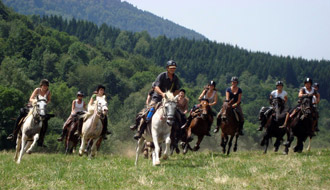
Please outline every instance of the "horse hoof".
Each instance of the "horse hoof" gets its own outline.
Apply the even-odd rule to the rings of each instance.
[[[288,155],[288,152],[284,151],[283,150],[283,155]]]
[[[237,151],[237,147],[234,147],[233,151],[236,152]]]
[[[28,154],[29,154],[33,153],[30,151],[25,152]]]
[[[167,154],[166,156],[165,154],[163,157],[164,160],[167,160],[168,158]]]
[[[195,146],[193,149],[193,151],[197,151],[201,148],[199,146]]]
[[[160,161],[155,161],[154,166],[159,166],[160,165]]]

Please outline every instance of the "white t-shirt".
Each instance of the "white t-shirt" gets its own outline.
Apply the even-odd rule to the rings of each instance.
[[[274,98],[280,97],[281,99],[285,100],[285,98],[283,97],[287,96],[287,92],[283,90],[282,91],[281,93],[278,93],[278,90],[274,90],[271,92],[271,96]]]

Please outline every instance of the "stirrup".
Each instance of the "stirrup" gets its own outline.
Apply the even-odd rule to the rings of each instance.
[[[215,128],[213,132],[216,133],[219,131],[219,128],[216,128],[216,130]]]
[[[14,139],[14,135],[12,134],[10,134],[7,138],[7,140],[13,140]]]

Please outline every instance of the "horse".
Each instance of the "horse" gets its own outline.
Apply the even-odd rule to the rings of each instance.
[[[200,146],[200,144],[202,141],[205,135],[208,135],[212,124],[213,122],[213,116],[211,108],[207,99],[202,99],[200,103],[200,106],[197,114],[198,116],[192,119],[190,125],[186,128],[183,145],[183,153],[186,154],[189,148],[190,149],[191,149],[189,143],[191,140],[191,134],[195,134],[198,138],[197,142],[192,150],[195,151],[199,150]]]
[[[286,129],[278,127],[284,124],[285,118],[285,116],[286,112],[284,111],[285,107],[285,103],[280,97],[274,98],[273,98],[271,101],[272,106],[271,110],[267,111],[269,113],[266,115],[270,115],[267,119],[262,112],[262,114],[259,118],[261,121],[261,123],[265,123],[264,127],[265,131],[263,138],[260,145],[263,146],[265,145],[264,154],[266,154],[268,149],[269,141],[272,137],[275,137],[276,139],[274,146],[275,147],[274,151],[277,152],[281,143],[286,132]]]
[[[42,98],[43,99],[39,99],[38,96],[36,101],[32,103],[33,107],[29,112],[29,114],[24,118],[22,127],[18,135],[16,142],[16,151],[14,159],[19,164],[21,161],[22,157],[25,152],[29,154],[30,154],[35,145],[39,138],[40,133],[43,123],[47,116],[47,112],[46,110],[47,104],[47,100]]]
[[[142,148],[145,141],[149,142],[153,142],[155,147],[152,154],[153,160],[153,166],[160,165],[159,155],[160,151],[159,143],[165,142],[166,146],[164,153],[163,159],[167,159],[169,155],[171,140],[170,136],[171,132],[172,124],[173,126],[175,116],[177,101],[178,96],[174,96],[171,92],[166,92],[161,105],[156,111],[152,117],[151,124],[149,123],[146,130],[144,132],[138,142],[136,150],[136,156],[135,165],[137,166],[138,162],[138,158]]]
[[[285,144],[285,149],[284,154],[288,154],[291,144],[294,139],[294,136],[298,137],[297,138],[297,143],[295,147],[294,148],[294,152],[302,153],[303,149],[303,144],[307,138],[308,137],[311,139],[314,135],[313,128],[315,124],[315,122],[313,118],[315,113],[313,111],[312,97],[308,96],[303,98],[302,97],[301,102],[300,109],[295,115],[291,122],[288,124],[287,129],[287,141]],[[310,144],[309,147],[310,149]]]
[[[69,126],[67,130],[67,132],[65,138],[65,154],[72,154],[76,147],[79,141],[79,137],[76,131],[78,130],[79,121],[76,119],[74,119]]]
[[[89,158],[94,157],[96,154],[97,148],[96,144],[101,137],[102,139],[101,132],[102,134],[103,125],[101,119],[105,119],[104,118],[108,111],[107,103],[104,95],[103,98],[95,100],[95,101],[93,105],[89,105],[88,112],[83,116],[88,119],[83,122],[81,138],[81,145],[79,151],[79,156],[82,156],[88,142],[93,141],[89,155]]]
[[[239,135],[239,124],[238,117],[235,112],[234,114],[234,108],[233,110],[232,105],[233,99],[228,102],[229,101],[224,101],[224,102],[220,111],[218,114],[217,119],[217,124],[221,129],[221,141],[220,146],[224,149],[222,150],[225,155],[226,152],[226,148],[228,142],[227,156],[228,155],[229,155],[232,144],[232,141],[234,137],[236,137],[233,151],[236,152],[237,150],[237,143]],[[230,136],[229,143],[228,141],[229,135]]]

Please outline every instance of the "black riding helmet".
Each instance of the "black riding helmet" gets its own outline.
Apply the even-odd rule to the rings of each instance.
[[[313,84],[312,79],[310,78],[306,78],[306,81],[305,79],[304,84],[309,83]]]
[[[167,61],[166,67],[174,66],[177,67],[177,65],[175,61],[174,60],[171,60]]]
[[[80,91],[78,91],[77,94],[77,96],[84,96],[84,93]]]
[[[216,87],[216,82],[212,80],[208,83],[209,86],[214,85],[212,86]]]
[[[231,82],[237,82],[238,83],[239,82],[238,77],[234,76],[231,78]]]
[[[284,85],[282,81],[277,81],[276,84],[276,86],[282,85],[283,87]]]
[[[318,84],[317,82],[313,84],[313,87],[315,87],[319,88],[319,82]]]

